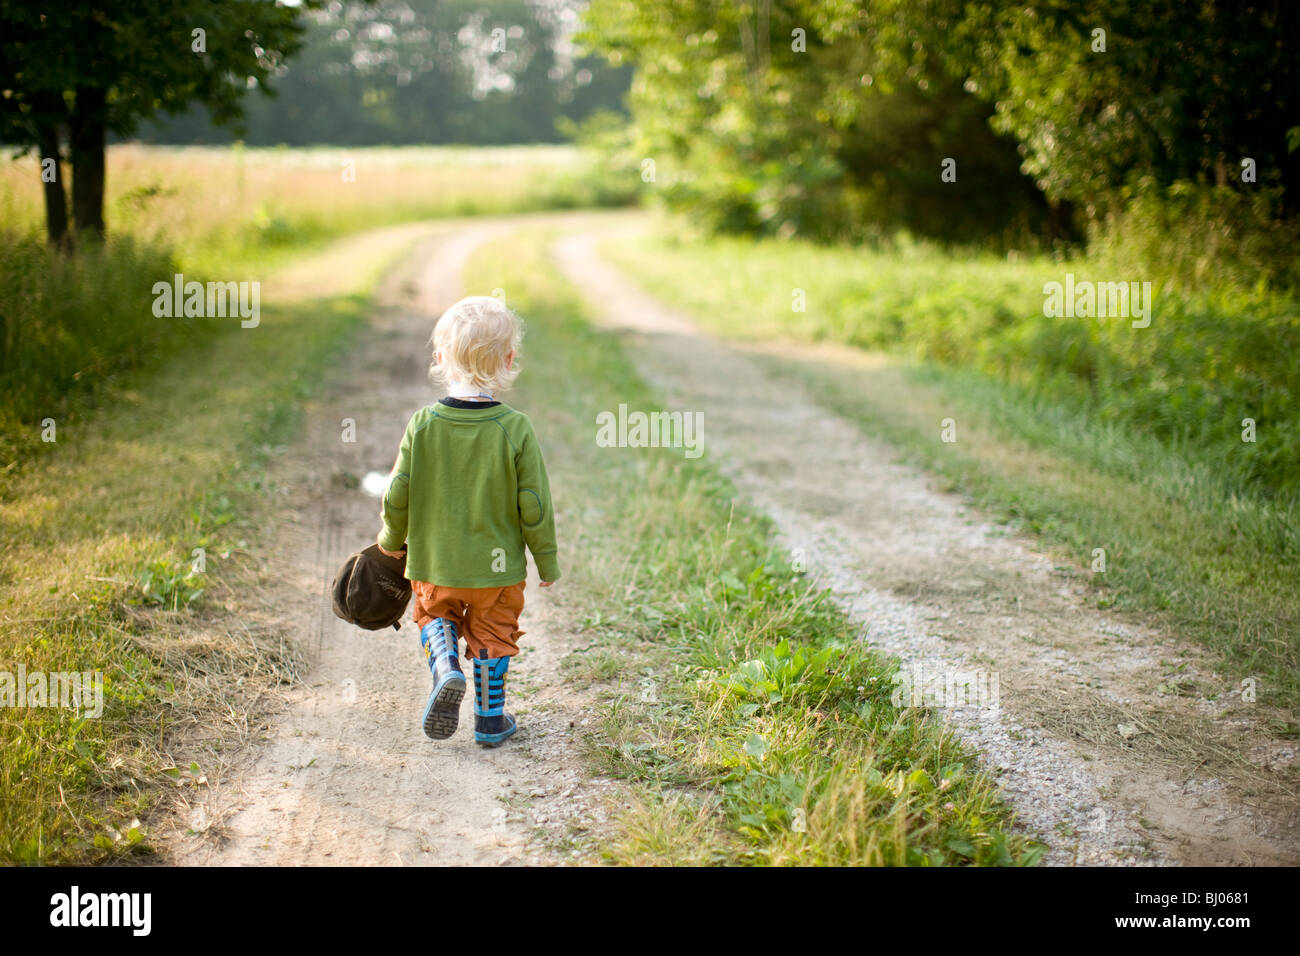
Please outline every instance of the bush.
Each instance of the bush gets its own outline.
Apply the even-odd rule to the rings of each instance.
[[[0,452],[7,461],[39,441],[39,423],[48,416],[60,421],[73,397],[93,397],[116,375],[154,363],[187,341],[209,333],[215,326],[209,319],[156,319],[152,311],[154,282],[167,281],[179,270],[169,250],[119,237],[103,245],[89,244],[73,255],[53,251],[39,234],[0,233],[0,404]]]
[[[1300,245],[1300,223],[1280,218],[1281,190],[1263,186],[1213,187],[1182,181],[1162,190],[1148,182],[1137,180],[1126,189],[1124,210],[1099,221],[1090,229],[1089,254],[1101,263],[1130,270],[1136,266],[1163,285],[1194,291],[1227,286],[1247,290],[1261,285],[1291,291],[1300,290],[1300,259],[1295,254]]]

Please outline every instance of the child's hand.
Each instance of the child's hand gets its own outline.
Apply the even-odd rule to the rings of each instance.
[[[552,587],[555,582],[548,582],[544,581],[540,583],[540,587],[544,588],[548,588]]]
[[[405,553],[405,548],[401,551],[395,552],[389,551],[383,548],[382,545],[377,545],[381,553],[391,558],[398,559],[402,558]]]

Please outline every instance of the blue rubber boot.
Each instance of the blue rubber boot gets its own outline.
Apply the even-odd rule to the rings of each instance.
[[[505,681],[510,657],[488,658],[484,656],[473,660],[473,670],[475,682],[475,741],[486,747],[496,747],[517,731],[517,725],[514,717],[504,711]]]
[[[458,660],[458,635],[453,621],[436,617],[421,630],[421,641],[433,678],[433,687],[423,714],[422,723],[425,734],[430,738],[439,740],[451,737],[457,729],[460,705],[466,688],[466,679]]]

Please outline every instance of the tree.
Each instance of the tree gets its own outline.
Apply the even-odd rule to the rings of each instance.
[[[66,136],[68,164],[73,172],[72,207],[76,233],[104,237],[105,145],[109,134],[130,135],[142,121],[161,113],[176,114],[192,103],[203,103],[217,122],[235,124],[242,116],[242,96],[252,88],[270,94],[269,82],[301,44],[300,10],[268,0],[151,0],[149,4],[111,3],[104,0],[64,0],[48,5],[20,1],[0,6],[0,140],[17,145],[20,155],[36,150],[43,172],[48,237],[53,244],[66,241],[67,223],[61,144]],[[316,0],[305,0],[304,7],[317,6]]]
[[[715,229],[828,238],[863,238],[902,227],[953,241],[1002,234],[1016,227],[1042,228],[1050,217],[1043,196],[1020,170],[1015,141],[990,129],[991,107],[946,75],[928,78],[909,71],[913,27],[890,4],[849,0],[680,0],[672,4],[646,4],[631,0],[593,0],[581,39],[614,61],[637,66],[629,100],[646,155],[656,159],[657,192]],[[954,179],[940,178],[944,159],[958,156],[961,173]]]
[[[1141,0],[683,0],[670,4],[646,4],[631,0],[592,0],[586,41],[609,56],[637,65],[630,101],[646,147],[673,161],[677,177],[660,175],[659,190],[719,227],[850,236],[862,223],[884,221],[956,237],[971,227],[995,231],[1014,210],[1018,219],[1046,213],[1046,224],[1059,234],[1071,208],[1081,209],[1089,228],[1141,200],[1196,195],[1202,204],[1252,208],[1243,228],[1268,228],[1267,217],[1300,212],[1300,6],[1292,0],[1202,0],[1184,4]],[[956,181],[941,187],[936,174],[941,156],[958,158]],[[1258,187],[1240,175],[1250,159]]]
[[[894,40],[912,40],[907,67],[917,76],[954,78],[995,108],[994,127],[1020,141],[1025,169],[1050,197],[1077,202],[1091,218],[1120,207],[1138,190],[1184,183],[1241,187],[1241,160],[1254,159],[1261,182],[1288,193],[1285,211],[1294,214],[1300,177],[1300,155],[1287,140],[1300,108],[1300,8],[1290,0],[1206,0],[1185,4],[1116,0],[977,0],[876,0],[898,26]]]

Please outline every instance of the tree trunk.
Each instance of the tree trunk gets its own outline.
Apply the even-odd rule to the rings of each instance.
[[[59,152],[59,139],[57,127],[52,123],[41,128],[38,135],[39,162],[44,194],[48,241],[52,246],[63,247],[67,246],[67,203],[63,183],[63,173]],[[49,179],[45,169],[47,160],[53,160],[53,177]]]
[[[69,242],[66,192],[63,185],[64,171],[60,154],[60,133],[61,119],[65,113],[61,96],[54,92],[37,93],[34,100],[35,112],[33,119],[35,142],[38,149],[38,161],[44,196],[48,241],[52,246],[66,247]],[[53,179],[49,178],[46,168],[46,160],[53,160]]]
[[[103,210],[105,178],[106,102],[105,90],[91,87],[77,87],[71,124],[70,149],[73,172],[73,206],[75,223],[78,234],[90,233],[95,239],[103,240],[105,233]]]
[[[1076,209],[1073,203],[1068,200],[1047,201],[1048,212],[1046,225],[1049,238],[1068,241],[1077,238],[1077,233],[1074,221]]]

